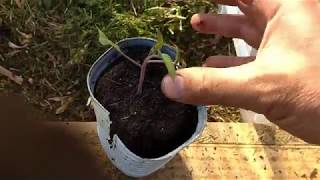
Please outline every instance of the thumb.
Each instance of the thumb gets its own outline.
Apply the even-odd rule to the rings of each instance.
[[[217,68],[197,67],[182,69],[177,71],[177,76],[173,79],[169,76],[164,77],[162,84],[162,92],[169,98],[182,103],[202,105],[210,105],[217,104],[243,108],[253,110],[257,112],[261,112],[263,107],[258,106],[262,104],[258,102],[261,92],[256,88],[254,79],[257,75],[255,68],[249,64],[235,67],[218,69]]]

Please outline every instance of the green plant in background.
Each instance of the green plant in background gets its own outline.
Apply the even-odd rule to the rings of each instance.
[[[124,53],[123,52],[119,46],[108,39],[106,35],[99,29],[98,28],[99,36],[99,42],[103,45],[109,45],[119,52],[122,56],[124,56],[126,60],[140,68],[140,75],[138,84],[137,93],[139,96],[142,92],[143,84],[145,78],[147,65],[151,63],[164,63],[168,71],[168,74],[172,77],[170,78],[175,78],[176,74],[175,62],[180,62],[176,59],[174,62],[172,59],[169,55],[161,52],[162,47],[164,46],[164,42],[163,37],[160,31],[157,32],[157,36],[158,38],[156,43],[152,49],[151,47],[151,49],[148,56],[144,59],[142,64],[137,63],[137,61],[132,59]]]
[[[137,13],[137,16],[133,11],[132,5],[127,1],[113,0],[111,4],[107,0],[100,1],[96,0],[85,2],[73,1],[68,9],[66,14],[67,19],[65,29],[68,35],[66,40],[76,49],[71,50],[72,61],[76,63],[91,63],[102,53],[102,47],[94,42],[93,39],[96,35],[96,26],[101,27],[101,30],[114,42],[130,37],[145,37],[156,38],[157,30],[160,30],[163,34],[165,41],[169,43],[178,45],[184,56],[182,59],[186,57],[192,57],[187,59],[189,66],[200,64],[199,60],[204,58],[200,50],[210,51],[206,44],[211,44],[211,35],[201,35],[194,32],[190,25],[191,16],[195,13],[200,12],[215,12],[216,6],[208,0],[191,0],[167,3],[163,0],[132,1]],[[188,44],[199,48],[190,49]],[[76,42],[72,41],[76,38],[80,40]]]

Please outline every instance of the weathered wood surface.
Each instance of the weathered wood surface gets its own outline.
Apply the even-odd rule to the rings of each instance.
[[[298,178],[307,179],[320,179],[319,171],[320,169],[320,146],[311,145],[291,136],[275,127],[268,127],[261,125],[225,123],[209,123],[201,138],[184,150],[173,160],[162,169],[150,176],[142,179],[157,179],[161,180],[176,179],[294,179]],[[52,123],[53,126],[59,126],[72,134],[77,139],[81,140],[82,143],[87,145],[87,147],[96,159],[97,166],[103,170],[103,175],[111,179],[125,179],[127,178],[114,168],[104,154],[99,144],[96,134],[96,128],[95,123]]]

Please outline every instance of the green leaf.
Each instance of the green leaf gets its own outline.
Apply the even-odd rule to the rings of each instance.
[[[109,45],[111,46],[115,49],[120,52],[122,52],[119,46],[111,41],[112,40],[109,40],[105,34],[98,28],[99,36],[99,42],[103,45]]]
[[[162,53],[161,56],[164,63],[168,71],[168,74],[173,78],[175,78],[176,74],[176,70],[174,66],[174,64],[170,56],[167,54]]]

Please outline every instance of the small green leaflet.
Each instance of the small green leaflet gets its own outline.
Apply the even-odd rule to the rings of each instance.
[[[97,28],[99,33],[99,42],[103,45],[109,45],[116,50],[129,61],[139,67],[141,67],[141,65],[121,51],[121,49],[118,45],[114,43],[110,40],[107,37],[99,28]]]
[[[170,56],[167,54],[162,53],[161,56],[164,63],[168,71],[168,74],[173,78],[175,78],[176,74],[176,71],[172,60]]]
[[[109,40],[105,34],[98,28],[99,36],[99,42],[103,45],[109,45],[111,46],[115,49],[120,52],[122,52],[119,46],[111,41],[112,40]]]

